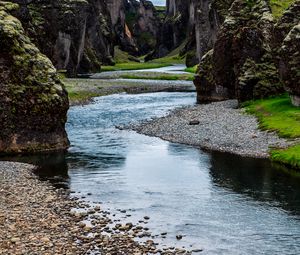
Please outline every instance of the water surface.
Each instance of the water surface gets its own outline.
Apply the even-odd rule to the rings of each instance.
[[[151,217],[148,224],[153,234],[168,233],[167,238],[163,240],[158,238],[159,243],[180,247],[205,249],[201,254],[300,254],[300,179],[284,173],[276,166],[272,166],[269,161],[243,158],[221,153],[207,153],[192,147],[171,143],[155,138],[148,137],[129,131],[116,129],[115,126],[163,115],[176,106],[193,105],[196,96],[192,93],[156,93],[154,94],[126,95],[114,95],[98,98],[90,105],[72,107],[69,112],[67,128],[72,147],[66,155],[57,154],[37,157],[38,163],[45,166],[40,169],[39,175],[43,178],[49,179],[58,186],[69,187],[78,194],[86,196],[88,201],[103,203],[103,207],[116,214],[116,218],[125,217],[119,210],[126,210],[131,217],[123,218],[124,222],[136,222],[146,215]],[[179,234],[184,236],[179,242],[174,237]]]

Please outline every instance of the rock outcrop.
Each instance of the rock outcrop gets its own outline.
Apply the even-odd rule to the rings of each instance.
[[[156,10],[152,2],[147,0],[143,0],[139,1],[135,0],[108,0],[107,3],[110,13],[114,36],[114,43],[119,46],[121,50],[129,53],[134,56],[139,56],[147,54],[153,49],[156,44],[156,39],[161,23],[161,13]]]
[[[282,92],[283,88],[279,78],[273,47],[273,36],[274,20],[268,3],[264,0],[255,0],[251,1],[235,0],[228,11],[228,14],[218,34],[212,51],[206,54],[201,60],[198,75],[195,81],[198,97],[198,102],[204,102],[221,100],[233,98],[237,98],[240,102],[257,98],[262,98]]]
[[[147,60],[163,57],[182,44],[186,42],[187,38],[190,33],[192,28],[191,29],[190,22],[191,22],[190,17],[194,16],[192,13],[190,16],[190,11],[194,12],[194,8],[190,8],[190,0],[167,0],[166,11],[166,17],[159,32],[157,39],[157,44],[153,52],[147,56]]]
[[[300,106],[300,1],[296,0],[286,11],[278,22],[275,27],[275,32],[274,36],[277,48],[279,48],[279,70],[280,76],[284,84],[285,89],[290,94],[292,102],[295,106]]]
[[[45,55],[41,54],[37,47],[31,43],[24,30],[20,21],[10,14],[18,8],[16,4],[1,1],[0,4],[0,115],[0,153],[9,153],[30,152],[60,150],[67,148],[69,144],[65,130],[66,115],[68,108],[68,97],[63,85],[56,74],[56,70],[49,59]]]
[[[295,26],[292,29],[286,37],[283,42],[283,44],[280,50],[280,64],[279,68],[280,74],[284,84],[285,88],[290,95],[292,102],[295,106],[300,106],[300,23]]]
[[[21,8],[17,15],[22,22],[27,33],[32,40],[43,53],[49,57],[57,69],[66,70],[71,77],[79,73],[83,73],[95,71],[99,71],[102,63],[110,64],[114,63],[112,57],[113,53],[112,34],[110,16],[105,2],[101,0],[41,0],[37,1],[17,0],[11,1],[20,4]]]

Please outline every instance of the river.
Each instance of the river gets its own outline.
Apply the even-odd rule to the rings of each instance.
[[[43,179],[49,180],[59,187],[68,187],[75,192],[74,196],[82,197],[89,202],[101,202],[103,208],[110,211],[113,216],[125,222],[136,222],[146,216],[150,217],[148,226],[153,235],[159,235],[156,240],[163,245],[172,245],[189,249],[203,249],[202,254],[300,254],[300,178],[285,173],[266,160],[248,159],[220,153],[208,153],[192,147],[171,143],[158,139],[115,128],[117,126],[165,115],[169,110],[179,106],[192,105],[195,101],[195,93],[169,93],[165,92],[134,95],[120,94],[96,98],[91,104],[84,106],[74,106],[69,110],[67,128],[71,146],[67,154],[44,155],[27,158],[29,162],[38,163],[41,167],[37,174]],[[162,232],[167,232],[166,239],[160,236]],[[175,235],[183,235],[182,240],[177,240]],[[126,210],[127,217],[120,210]]]

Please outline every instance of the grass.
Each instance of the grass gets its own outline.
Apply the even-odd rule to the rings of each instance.
[[[143,63],[133,62],[129,62],[127,63],[118,63],[114,66],[102,66],[101,71],[110,71],[129,70],[135,70],[148,69],[164,67],[169,66],[169,64],[165,63],[159,63],[151,62]]]
[[[246,107],[249,112],[254,114],[258,117],[261,129],[276,131],[281,137],[290,138],[296,138],[300,137],[300,108],[293,106],[290,101],[288,95],[283,95],[283,96],[250,102]]]
[[[194,79],[194,75],[190,74],[163,74],[161,75],[155,74],[155,76],[139,74],[126,74],[119,76],[124,79],[139,79],[158,80],[180,80],[191,81]]]
[[[294,167],[292,168],[300,169],[300,144],[297,144],[297,145],[287,148],[289,149],[277,150],[272,150],[271,153],[271,157],[273,161],[281,163],[287,165]]]
[[[260,124],[260,128],[265,130],[276,131],[280,137],[289,138],[291,139],[300,138],[300,108],[292,105],[289,96],[286,94],[281,96],[262,100],[252,101],[245,104],[247,112],[255,115],[258,119]],[[288,165],[294,168],[300,169],[300,143],[286,149],[271,149],[271,159],[274,161],[279,162],[283,164]]]
[[[195,74],[197,70],[198,66],[199,65],[196,65],[192,67],[187,67],[184,71]]]
[[[279,19],[287,8],[296,0],[270,0],[270,5],[272,10],[273,16],[277,19]]]

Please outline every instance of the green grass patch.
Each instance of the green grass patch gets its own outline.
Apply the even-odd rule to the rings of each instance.
[[[191,81],[194,79],[194,75],[190,74],[175,74],[177,75],[171,74],[166,74],[158,75],[156,72],[155,76],[139,74],[125,74],[120,76],[121,78],[126,79],[138,79],[157,80],[180,80]]]
[[[300,144],[293,146],[283,150],[272,150],[271,153],[271,157],[273,161],[285,164],[286,165],[294,167],[292,168],[300,169]]]
[[[101,71],[111,71],[130,70],[135,70],[148,69],[164,67],[169,66],[169,64],[167,63],[156,63],[152,62],[140,63],[134,62],[130,62],[128,63],[118,63],[114,66],[102,66]]]
[[[198,66],[199,65],[196,65],[192,67],[188,67],[183,71],[189,72],[195,74],[197,70]]]
[[[265,130],[276,131],[281,137],[290,138],[300,138],[300,108],[292,105],[289,96],[286,94],[281,96],[277,97],[254,101],[248,102],[245,105],[247,112],[253,114],[258,117],[260,128]],[[286,149],[275,149],[271,150],[271,160],[290,166],[294,168],[300,169],[300,143]]]
[[[283,95],[283,96],[250,102],[246,107],[247,111],[251,113],[256,115],[258,117],[261,129],[276,131],[281,137],[290,138],[295,138],[300,137],[300,108],[293,106],[288,95]]]
[[[166,11],[166,6],[155,6],[155,9],[158,11]]]
[[[284,12],[295,0],[270,0],[270,5],[272,10],[273,16],[277,19],[281,17]]]

